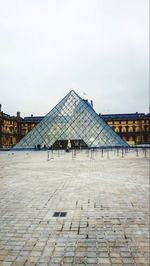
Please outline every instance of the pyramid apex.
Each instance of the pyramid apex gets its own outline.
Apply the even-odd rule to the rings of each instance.
[[[71,93],[72,92],[76,93],[75,90],[72,89],[70,92]]]
[[[75,90],[71,89],[73,90],[70,90],[69,94],[68,92],[68,95],[73,94],[74,94],[79,97],[80,97]]]

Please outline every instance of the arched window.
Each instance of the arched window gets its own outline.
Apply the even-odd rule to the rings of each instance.
[[[140,136],[136,136],[136,143],[139,143],[140,141]]]
[[[115,132],[118,133],[119,133],[119,127],[115,127]]]
[[[135,129],[136,132],[139,132],[140,130],[139,126],[138,128],[137,126]]]
[[[126,131],[126,127],[122,127],[122,132],[125,133]]]
[[[129,138],[130,143],[131,142],[133,141],[133,137],[131,135]]]
[[[130,126],[128,130],[128,132],[133,132],[133,127]]]

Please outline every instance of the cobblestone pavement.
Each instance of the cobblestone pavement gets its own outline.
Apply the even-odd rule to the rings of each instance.
[[[137,153],[134,151],[124,154],[113,151],[109,152],[90,152],[84,151],[67,153],[60,151],[56,151],[48,156],[47,152],[0,152],[0,265],[8,266],[39,265],[44,266],[49,265],[53,266],[62,265],[117,265],[149,265],[148,212],[149,183],[148,162],[148,156],[141,151]],[[67,212],[66,216],[53,217],[54,212]]]

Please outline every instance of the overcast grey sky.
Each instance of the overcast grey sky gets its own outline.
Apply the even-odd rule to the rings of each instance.
[[[148,112],[149,99],[148,76],[148,0],[12,0],[0,0],[0,102],[3,107],[3,111],[13,115],[19,110],[22,116],[30,115],[31,113],[35,115],[44,115],[53,107],[73,88],[82,98],[84,92],[89,99],[93,99],[95,110],[99,113],[111,113]]]

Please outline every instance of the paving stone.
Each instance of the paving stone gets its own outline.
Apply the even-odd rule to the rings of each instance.
[[[115,258],[119,258],[121,255],[118,253],[116,253],[110,252],[110,257]]]
[[[10,262],[16,261],[15,260],[17,256],[17,255],[12,256],[14,255],[9,255],[7,256],[6,256],[4,260],[6,260],[7,262],[11,261]]]
[[[87,255],[88,258],[93,258],[97,257],[97,256],[96,252],[88,252]]]
[[[52,257],[50,261],[52,262],[50,263],[61,263],[62,259],[61,257]]]
[[[35,266],[39,265],[37,266],[48,266],[48,263],[44,263],[40,262],[42,263],[39,262],[35,264],[37,265]]]
[[[111,263],[111,266],[122,266],[124,264],[120,263]]]
[[[3,261],[5,259],[6,255],[0,255],[0,261]]]
[[[0,265],[5,266],[11,266],[12,264],[12,262],[9,262],[5,261],[7,262],[2,262],[2,264]]]
[[[134,259],[132,258],[122,258],[123,263],[126,264],[131,264],[129,263],[133,264],[134,263]]]
[[[48,257],[41,256],[39,260],[40,263],[48,263],[49,262],[51,257],[49,256],[50,257],[46,256]]]
[[[101,258],[105,257],[108,258],[109,256],[108,252],[97,252],[97,256],[99,257],[103,257]]]
[[[137,266],[149,266],[150,264],[148,263],[136,263]]]
[[[140,258],[135,258],[135,260],[136,264],[143,263],[147,263],[146,259],[142,257],[138,257]]]
[[[111,263],[120,264],[122,263],[122,259],[120,258],[111,258]]]
[[[14,261],[19,262],[25,262],[29,259],[28,258],[27,256],[18,256],[16,260]]]
[[[92,258],[88,257],[86,261],[87,261],[88,264],[96,264],[98,260],[97,258]]]
[[[87,155],[87,151],[77,151],[76,158],[72,159],[71,153],[60,152],[58,157],[58,151],[54,152],[54,159],[47,162],[47,152],[17,152],[8,158],[8,152],[0,152],[0,166],[3,170],[0,175],[0,265],[17,266],[39,265],[43,266],[62,265],[86,265],[134,265],[138,266],[143,265],[148,265],[149,247],[148,230],[149,232],[148,219],[148,211],[149,207],[148,196],[149,173],[148,166],[149,165],[148,158],[145,158],[140,150],[138,158],[132,150],[122,158],[109,151],[109,161],[104,150],[104,158],[101,157],[101,151],[95,151],[95,157],[93,161]],[[54,212],[67,212],[66,217],[53,217]]]
[[[66,263],[73,263],[74,257],[69,257],[65,256],[63,259],[63,264]]]
[[[27,265],[27,263],[21,262],[15,262],[17,261],[13,262],[12,266],[22,266]]]
[[[87,262],[86,261],[86,257],[74,257],[74,264],[77,265],[83,263]]]
[[[98,263],[101,264],[110,264],[110,262],[109,258],[98,258]]]
[[[23,265],[28,266],[36,266],[37,263],[29,261],[30,262],[27,262],[24,264]],[[22,265],[21,265],[21,266],[22,266]]]

